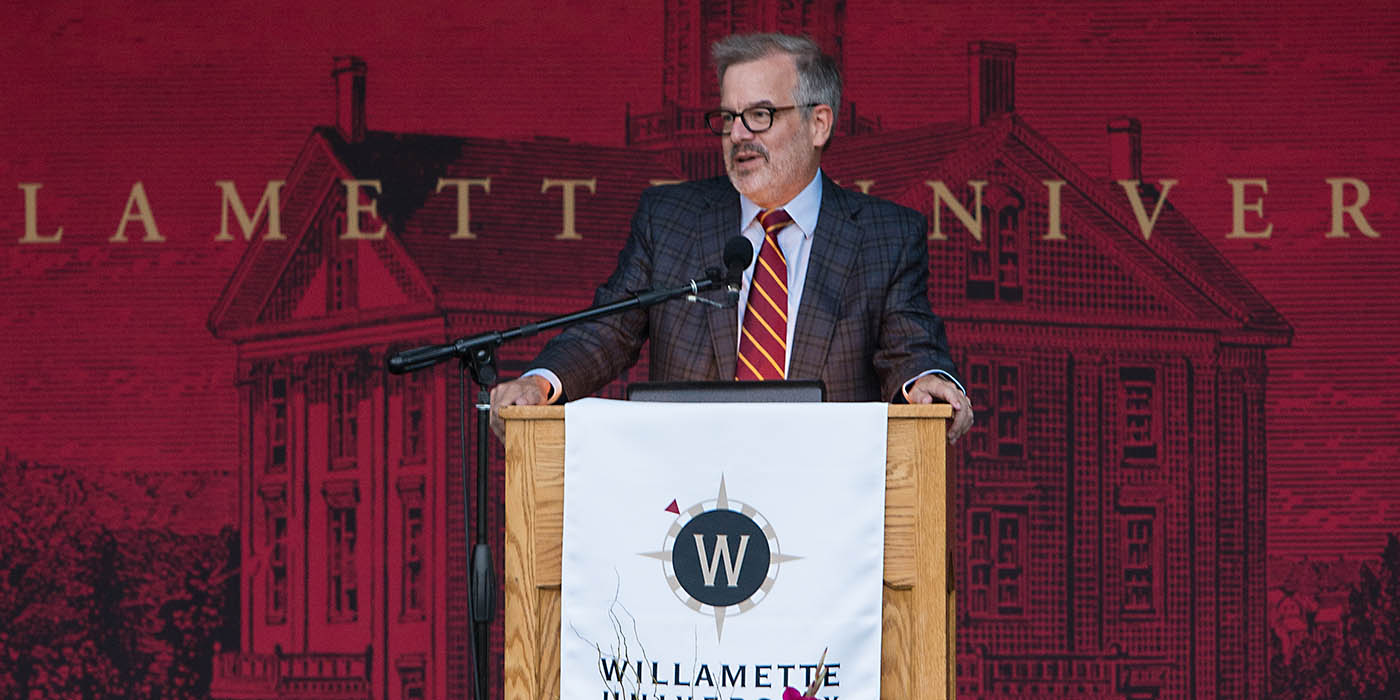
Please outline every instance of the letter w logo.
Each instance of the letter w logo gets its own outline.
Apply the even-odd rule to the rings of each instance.
[[[718,535],[715,549],[713,555],[706,555],[703,536],[697,532],[694,536],[705,587],[714,587],[720,559],[723,560],[727,581],[727,586],[733,588],[738,587],[738,580],[750,536],[744,535],[740,536],[740,542],[736,556],[732,559],[728,548],[727,535],[722,534]]]

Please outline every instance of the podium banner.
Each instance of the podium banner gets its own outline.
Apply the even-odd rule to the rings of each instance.
[[[880,670],[886,404],[667,404],[588,399],[567,405],[561,607],[561,700],[708,698],[745,700],[781,698],[785,685],[805,689],[822,667],[828,680],[819,697],[879,698]]]

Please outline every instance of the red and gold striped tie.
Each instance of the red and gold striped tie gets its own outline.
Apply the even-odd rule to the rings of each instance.
[[[777,242],[778,233],[794,221],[781,209],[759,211],[758,220],[765,233],[764,239],[753,275],[739,345],[735,380],[768,380],[785,378],[788,309],[787,262]]]

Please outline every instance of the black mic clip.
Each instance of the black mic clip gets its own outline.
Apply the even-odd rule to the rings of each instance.
[[[722,303],[703,297],[699,296],[699,289],[697,280],[690,280],[691,292],[684,297],[686,301],[706,304],[718,308],[732,308],[737,301],[737,295],[732,290],[729,296],[728,303]],[[717,285],[724,280],[724,276],[718,268],[712,267],[706,270],[705,280]]]

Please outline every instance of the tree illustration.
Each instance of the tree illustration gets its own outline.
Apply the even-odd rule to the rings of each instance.
[[[217,534],[181,535],[162,530],[113,528],[95,520],[89,496],[98,488],[73,470],[22,463],[7,457],[0,461],[0,698],[105,698],[178,699],[208,697],[214,641],[228,643],[237,618],[231,581],[236,581],[236,535],[230,527]]]
[[[1342,634],[1340,638],[1314,632],[1301,641],[1290,659],[1284,660],[1279,652],[1271,665],[1271,689],[1273,697],[1285,700],[1390,700],[1400,697],[1400,539],[1392,532],[1378,564],[1361,566],[1359,581],[1352,586],[1342,621]]]

